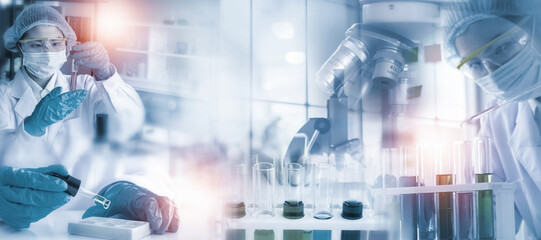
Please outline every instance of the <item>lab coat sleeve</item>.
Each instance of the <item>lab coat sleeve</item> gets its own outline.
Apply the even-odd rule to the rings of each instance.
[[[126,143],[128,139],[134,135],[142,127],[144,120],[144,107],[136,91],[129,85],[123,81],[119,74],[116,72],[111,78],[101,81],[97,81],[87,75],[91,79],[85,79],[86,83],[94,83],[85,89],[89,89],[89,103],[94,112],[92,115],[105,112],[108,114],[109,128],[109,139],[113,141]],[[100,189],[114,181],[129,181],[146,188],[160,195],[171,196],[171,181],[169,177],[168,164],[169,156],[161,156],[157,159],[142,156],[138,157],[132,157],[122,164],[122,175],[114,178],[103,179],[102,183],[97,185]]]
[[[32,154],[28,154],[28,145],[33,147],[32,153],[47,153],[45,145],[47,133],[40,137],[30,136],[24,129],[24,121],[17,122],[12,104],[7,94],[3,94],[0,98],[0,144],[2,144],[2,148],[0,148],[0,161],[1,165],[7,165],[17,167],[30,167],[25,165],[19,165],[20,162],[35,162],[34,155]],[[42,158],[46,158],[46,156],[41,156]]]
[[[91,77],[87,75],[93,81],[86,81],[87,83],[91,82],[89,89],[89,96],[93,110],[92,117],[99,113],[108,113],[109,124],[108,128],[109,132],[108,136],[112,141],[124,142],[140,130],[144,121],[144,108],[142,102],[137,93],[132,87],[123,81],[119,74],[115,71],[114,75],[108,79],[100,81],[96,81]]]

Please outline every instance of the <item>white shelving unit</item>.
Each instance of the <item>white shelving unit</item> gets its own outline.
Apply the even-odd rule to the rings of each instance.
[[[207,99],[207,90],[212,80],[210,68],[214,65],[212,54],[215,52],[211,43],[213,28],[186,25],[172,25],[136,22],[134,23],[121,23],[122,29],[128,29],[121,46],[114,48],[113,55],[119,60],[116,64],[120,74],[127,82],[139,90],[163,94],[172,95],[194,99]]]

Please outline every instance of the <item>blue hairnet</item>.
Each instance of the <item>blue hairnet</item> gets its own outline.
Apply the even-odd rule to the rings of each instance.
[[[63,36],[69,40],[67,42],[68,46],[72,46],[75,42],[77,38],[73,30],[59,12],[53,8],[49,6],[41,4],[34,4],[25,8],[17,17],[13,25],[5,32],[3,36],[5,48],[13,52],[17,52],[17,43],[26,32],[33,27],[39,25],[48,25],[55,26],[65,35]]]
[[[445,6],[442,12],[442,16],[443,24],[445,29],[443,42],[444,56],[447,61],[450,61],[459,57],[454,44],[456,37],[464,33],[465,30],[473,23],[482,20],[499,17],[506,18],[520,17],[534,15],[539,3],[535,0],[457,0],[455,3],[451,3]]]

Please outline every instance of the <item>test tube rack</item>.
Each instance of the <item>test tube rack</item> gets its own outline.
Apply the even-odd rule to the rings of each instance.
[[[300,219],[287,219],[282,216],[282,208],[275,208],[276,215],[272,218],[260,218],[251,216],[251,211],[247,212],[247,216],[239,219],[226,219],[226,229],[244,229],[246,233],[246,240],[254,240],[254,236],[255,230],[274,230],[274,240],[283,240],[283,234],[280,234],[285,230],[320,230],[331,231],[331,236],[333,240],[339,240],[341,235],[340,236],[342,230],[358,230],[363,231],[386,230],[385,223],[382,218],[373,217],[371,218],[362,218],[358,220],[348,220],[341,217],[341,209],[333,209],[334,214],[333,218],[326,220],[320,220],[312,217],[311,209],[305,209],[305,216]]]
[[[516,186],[512,183],[477,183],[475,184],[446,185],[419,187],[387,188],[388,189],[373,189],[371,194],[378,195],[398,195],[409,194],[430,193],[451,192],[455,193],[474,192],[485,190],[492,190],[495,205],[494,210],[494,226],[496,239],[515,239],[515,229],[514,224],[509,224],[510,219],[514,221],[514,193]]]
[[[364,217],[358,220],[348,220],[341,217],[341,209],[337,208],[333,209],[334,214],[333,218],[326,220],[321,220],[313,218],[310,208],[305,208],[305,215],[303,218],[294,220],[282,217],[282,208],[275,208],[275,217],[264,218],[252,217],[252,208],[247,208],[245,217],[234,219],[226,218],[224,229],[241,229],[245,230],[246,236],[245,240],[254,240],[254,232],[259,229],[264,230],[274,230],[274,240],[283,240],[283,236],[282,232],[285,230],[324,230],[331,231],[331,240],[340,240],[342,230],[377,231],[384,231],[389,229],[386,219],[380,215],[376,215],[369,209],[365,209],[363,213]],[[495,204],[494,212],[495,218],[494,225],[496,239],[514,239],[515,235],[515,230],[513,226],[505,222],[509,219],[514,219],[514,195],[515,185],[511,183],[475,183],[477,184],[447,185],[420,187],[410,187],[379,189],[372,189],[371,191],[373,196],[398,196],[404,194],[437,193],[442,192],[473,192],[485,190],[492,190]]]

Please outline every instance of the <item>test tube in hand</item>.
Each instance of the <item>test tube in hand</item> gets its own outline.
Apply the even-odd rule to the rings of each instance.
[[[72,91],[73,91],[77,89],[77,83],[78,65],[74,62],[76,61],[72,59],[71,68],[70,89]],[[80,44],[80,42],[76,42],[75,46],[76,45]]]

